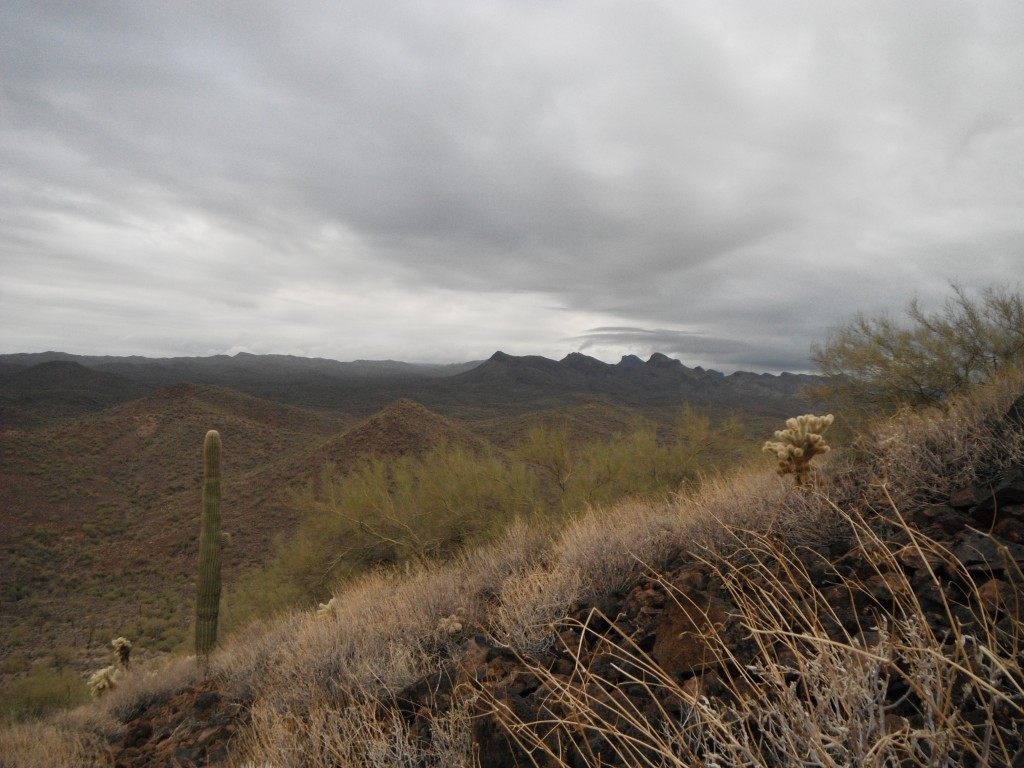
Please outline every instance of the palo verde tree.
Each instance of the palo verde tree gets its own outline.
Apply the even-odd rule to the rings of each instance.
[[[951,284],[953,294],[938,311],[927,312],[916,299],[910,302],[904,322],[887,315],[870,317],[860,314],[830,333],[824,344],[812,345],[811,358],[830,380],[814,394],[835,401],[846,412],[880,413],[906,406],[917,407],[939,405],[971,385],[988,380],[1004,366],[1024,364],[1024,296],[1003,287],[988,287],[972,298],[961,285]]]

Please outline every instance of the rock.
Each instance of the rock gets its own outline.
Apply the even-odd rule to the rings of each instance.
[[[1004,508],[1024,504],[1024,469],[1016,468],[997,474],[991,480],[961,489],[951,494],[949,501],[951,508],[968,510],[972,518],[986,528],[992,525],[1005,514]]]
[[[987,572],[1005,570],[1011,567],[1011,562],[1024,563],[1024,545],[999,542],[991,536],[971,531],[967,531],[955,536],[953,543],[953,554],[969,572],[980,570]]]
[[[993,527],[992,533],[1011,543],[1024,544],[1024,505],[1003,506],[1001,518]]]
[[[240,727],[249,721],[248,701],[228,697],[208,681],[195,688],[164,696],[135,712],[135,717],[127,723],[124,737],[110,746],[107,765],[129,768],[158,768],[215,765],[226,759],[229,747]]]
[[[1024,610],[1024,595],[1010,583],[1000,579],[994,578],[987,581],[978,588],[978,597],[983,607],[993,615],[1002,613],[1019,621]]]
[[[670,675],[689,675],[719,665],[719,658],[711,638],[725,629],[728,621],[729,604],[720,597],[704,592],[678,595],[675,600],[669,603],[655,634],[652,658]]]
[[[949,536],[961,530],[970,519],[951,505],[929,505],[912,515],[912,522],[923,532],[930,536],[937,537]],[[971,500],[966,506],[973,504],[974,494],[971,488]]]
[[[150,739],[154,730],[151,722],[143,720],[134,722],[128,727],[124,741],[124,747],[129,748],[138,747]]]
[[[211,691],[205,691],[196,698],[193,708],[195,712],[203,712],[219,702],[222,699],[218,693]]]
[[[899,550],[897,556],[900,562],[908,569],[929,571],[934,573],[945,566],[945,559],[932,550],[912,545],[906,545]]]

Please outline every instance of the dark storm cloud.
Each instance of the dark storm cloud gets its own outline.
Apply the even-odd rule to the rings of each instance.
[[[803,368],[808,345],[853,312],[899,308],[914,294],[939,302],[953,279],[978,287],[1019,275],[1024,251],[1024,88],[1024,6],[1011,0],[841,3],[782,0],[767,2],[368,2],[74,3],[12,0],[0,10],[1,320],[5,352],[43,345],[78,351],[202,352],[235,348],[354,357],[480,358],[494,349],[558,356],[579,347],[614,359],[640,345],[724,369]]]

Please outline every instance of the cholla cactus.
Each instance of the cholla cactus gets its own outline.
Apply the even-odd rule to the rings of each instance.
[[[99,698],[116,687],[121,674],[117,667],[112,665],[99,670],[91,675],[87,683],[93,698]]]
[[[132,648],[132,642],[122,636],[115,639],[111,642],[116,657],[118,662],[122,667],[127,668],[130,663],[130,655]]]
[[[796,486],[806,485],[811,473],[810,461],[814,456],[828,452],[830,448],[826,443],[822,435],[832,423],[834,419],[832,414],[821,416],[808,414],[788,419],[786,423],[787,429],[774,432],[776,441],[766,441],[762,451],[775,454],[779,461],[778,471],[780,475],[794,474]]]
[[[319,618],[328,618],[334,616],[338,605],[336,597],[332,597],[327,603],[319,603],[316,613]]]
[[[462,631],[464,625],[457,614],[452,614],[441,619],[438,626],[439,631],[443,634],[451,635],[455,635]]]
[[[120,635],[119,637],[111,641],[114,655],[117,661],[117,665],[112,665],[99,670],[91,675],[87,683],[93,698],[99,698],[110,691],[117,687],[124,671],[128,669],[132,642]]]

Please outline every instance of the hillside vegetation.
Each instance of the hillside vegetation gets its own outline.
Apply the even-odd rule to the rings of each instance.
[[[795,490],[790,481],[753,466],[702,485],[671,501],[627,502],[581,514],[554,536],[520,525],[449,563],[373,572],[345,585],[327,612],[301,611],[249,628],[215,653],[205,674],[186,658],[157,673],[140,672],[98,704],[42,722],[7,728],[0,744],[10,766],[77,764],[107,754],[126,765],[157,765],[175,755],[182,764],[303,766],[524,765],[1011,765],[1024,750],[1024,679],[1019,662],[1024,633],[1021,569],[1024,504],[1024,374],[1005,369],[994,382],[936,411],[909,413],[825,457],[813,487]]]
[[[191,623],[201,462],[196,436],[214,424],[231,440],[225,467],[235,509],[255,512],[233,520],[233,549],[226,575],[232,583],[240,573],[264,562],[279,531],[293,527],[298,516],[291,503],[292,495],[303,486],[304,476],[277,471],[282,456],[303,456],[309,443],[318,444],[349,423],[337,415],[313,413],[216,388],[180,385],[82,418],[30,429],[0,431],[0,537],[5,563],[0,572],[0,682],[7,684],[31,676],[17,691],[55,687],[54,697],[41,697],[42,706],[83,694],[81,680],[106,657],[109,640],[122,634],[135,638],[141,656],[172,651],[182,645]],[[0,711],[7,713],[15,700],[36,708],[32,698],[0,688]]]
[[[224,617],[229,628],[287,606],[308,606],[327,599],[338,578],[377,566],[449,554],[498,533],[519,514],[538,520],[597,499],[606,500],[628,494],[672,492],[684,474],[697,472],[701,461],[679,462],[665,452],[679,449],[678,410],[662,425],[632,410],[599,401],[477,422],[443,416],[409,400],[397,400],[366,419],[284,405],[216,387],[180,384],[100,412],[45,425],[0,431],[4,462],[0,474],[0,532],[6,566],[0,574],[0,712],[10,716],[37,715],[49,708],[76,703],[87,696],[83,680],[105,661],[112,637],[132,637],[138,660],[188,648],[194,597],[202,438],[208,428],[218,428],[224,439],[225,526],[233,539],[224,562]],[[728,420],[714,426],[691,411],[692,441],[702,441],[721,431],[718,453],[732,455],[749,441],[738,437],[738,423]],[[632,461],[637,449],[654,447],[648,458],[676,463],[655,481],[634,482],[645,463]],[[559,436],[559,455],[541,455],[537,436]],[[67,369],[57,379],[66,387]]]
[[[733,418],[716,425],[687,406],[667,425],[636,417],[603,437],[572,413],[536,414],[532,426],[515,442],[502,449],[409,401],[401,401],[355,430],[368,444],[376,434],[409,434],[381,421],[428,426],[420,438],[431,438],[425,450],[376,450],[343,472],[332,464],[295,504],[305,515],[294,536],[283,540],[268,567],[246,579],[229,605],[230,625],[252,616],[327,599],[341,581],[372,569],[443,561],[497,537],[516,521],[542,531],[587,508],[611,505],[627,498],[666,499],[696,481],[702,472],[719,471],[753,452],[740,420]]]

